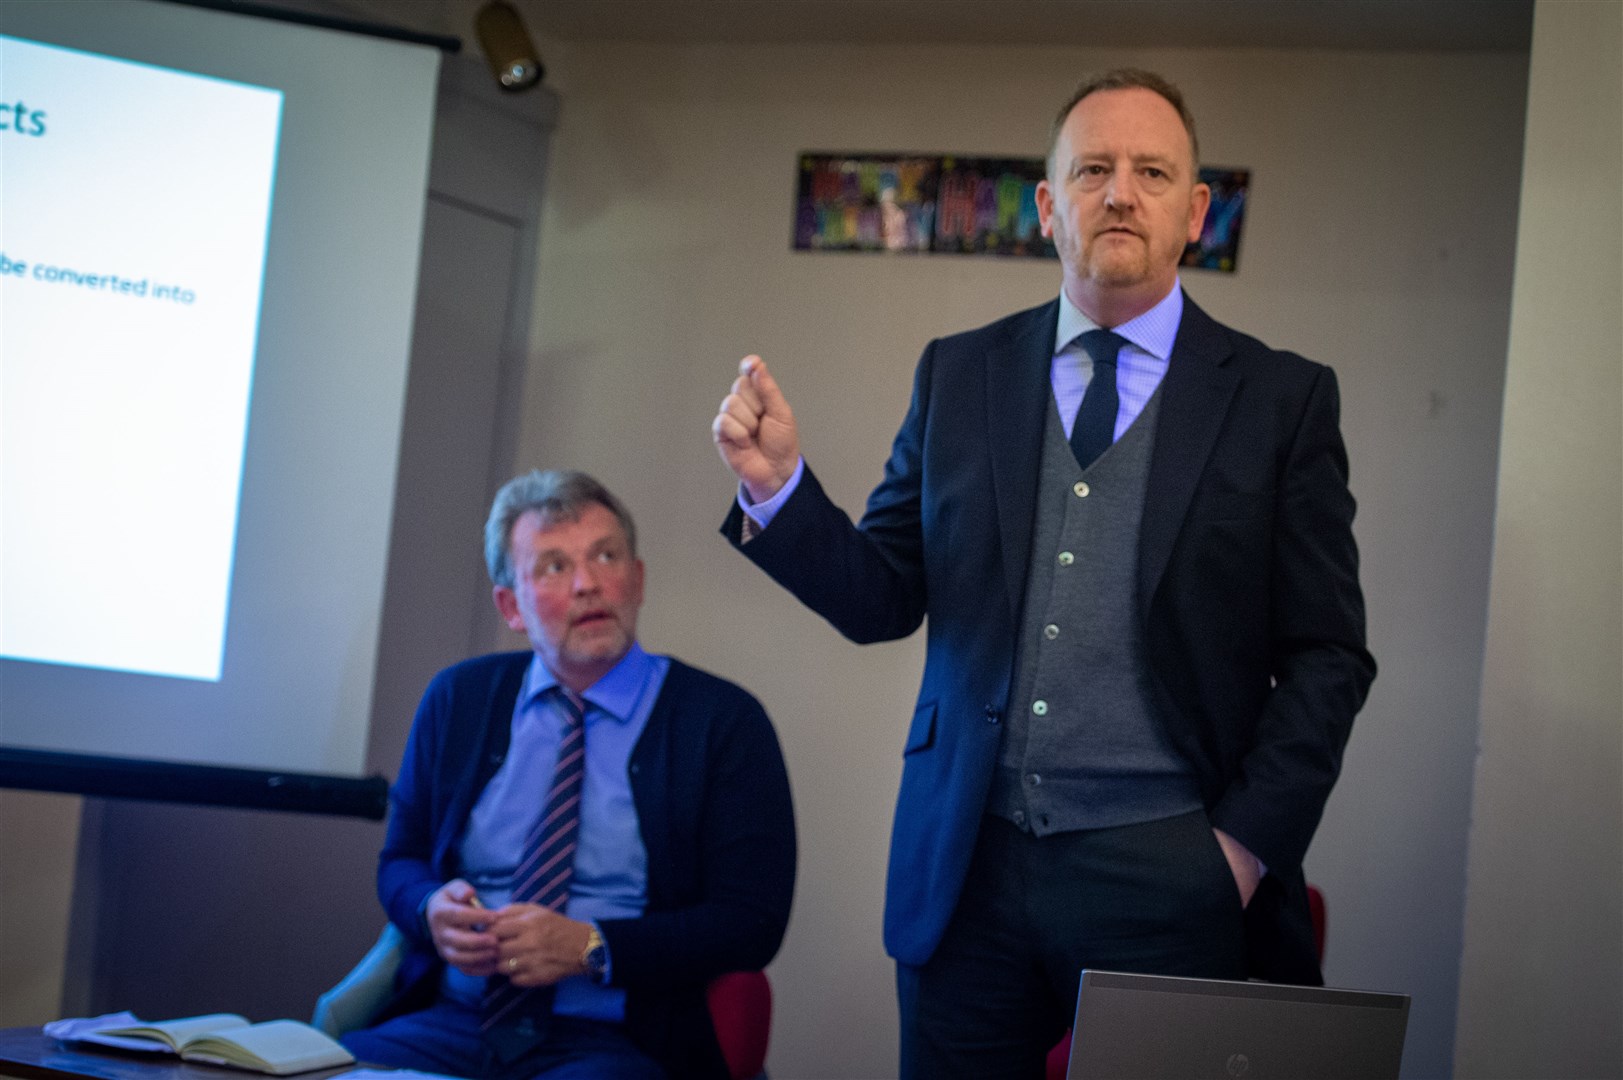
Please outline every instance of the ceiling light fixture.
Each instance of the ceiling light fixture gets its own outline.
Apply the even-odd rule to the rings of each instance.
[[[524,26],[519,13],[507,0],[488,0],[479,10],[475,18],[475,30],[482,49],[493,73],[504,90],[517,92],[536,84],[544,77],[544,70],[537,51]]]

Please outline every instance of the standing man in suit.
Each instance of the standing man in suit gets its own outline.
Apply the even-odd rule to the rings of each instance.
[[[1177,268],[1185,243],[1198,237],[1211,194],[1198,180],[1195,126],[1178,90],[1154,73],[1120,69],[1085,83],[1057,116],[1037,210],[1062,259],[1062,293],[1056,301],[929,344],[883,478],[858,525],[832,504],[802,459],[792,410],[759,356],[747,358],[712,427],[715,443],[741,485],[723,532],[754,562],[856,642],[902,638],[928,617],[928,659],[906,744],[886,891],[885,942],[897,962],[904,1078],[1041,1076],[1043,1055],[1070,1023],[1081,968],[1319,983],[1301,863],[1339,769],[1344,743],[1372,680],[1334,373],[1215,323],[1180,290]]]
[[[741,688],[673,659],[644,652],[635,638],[645,579],[630,512],[599,483],[579,472],[532,472],[507,483],[496,496],[484,534],[495,605],[510,628],[527,633],[532,649],[466,660],[436,675],[421,701],[396,786],[377,880],[382,904],[411,947],[381,1023],[343,1039],[356,1057],[369,1062],[483,1080],[724,1077],[727,1073],[706,1006],[706,983],[723,972],[760,969],[775,955],[787,924],[795,870],[795,834],[786,772],[774,732],[760,704]]]

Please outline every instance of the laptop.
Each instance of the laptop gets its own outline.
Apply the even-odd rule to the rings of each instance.
[[[1107,972],[1087,970],[1082,976],[1066,1080],[1397,1080],[1410,1005],[1409,995]]]

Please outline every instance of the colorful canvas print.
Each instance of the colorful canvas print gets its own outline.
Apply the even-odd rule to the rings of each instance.
[[[809,251],[965,254],[1056,258],[1055,246],[1041,232],[1034,192],[1046,169],[1043,159],[975,157],[948,155],[807,152],[800,155],[792,248]],[[1188,246],[1182,265],[1234,272],[1250,171],[1237,169],[1201,169],[1201,178],[1212,187],[1213,199],[1200,240]]]

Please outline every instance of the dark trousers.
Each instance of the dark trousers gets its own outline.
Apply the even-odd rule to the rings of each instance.
[[[1233,979],[1246,978],[1243,915],[1237,886],[1203,812],[1148,823],[1036,837],[997,817],[984,819],[962,895],[941,944],[923,966],[898,965],[902,1080],[933,1080],[1043,1077],[1045,1054],[1072,1024],[1082,969]]]
[[[424,1010],[399,1016],[373,1027],[345,1034],[340,1041],[363,1063],[482,1080],[604,1080],[664,1080],[664,1070],[634,1047],[619,1025],[554,1015],[532,1049],[511,1061],[496,1056],[480,1027],[482,1013],[453,1001],[440,1000]]]

